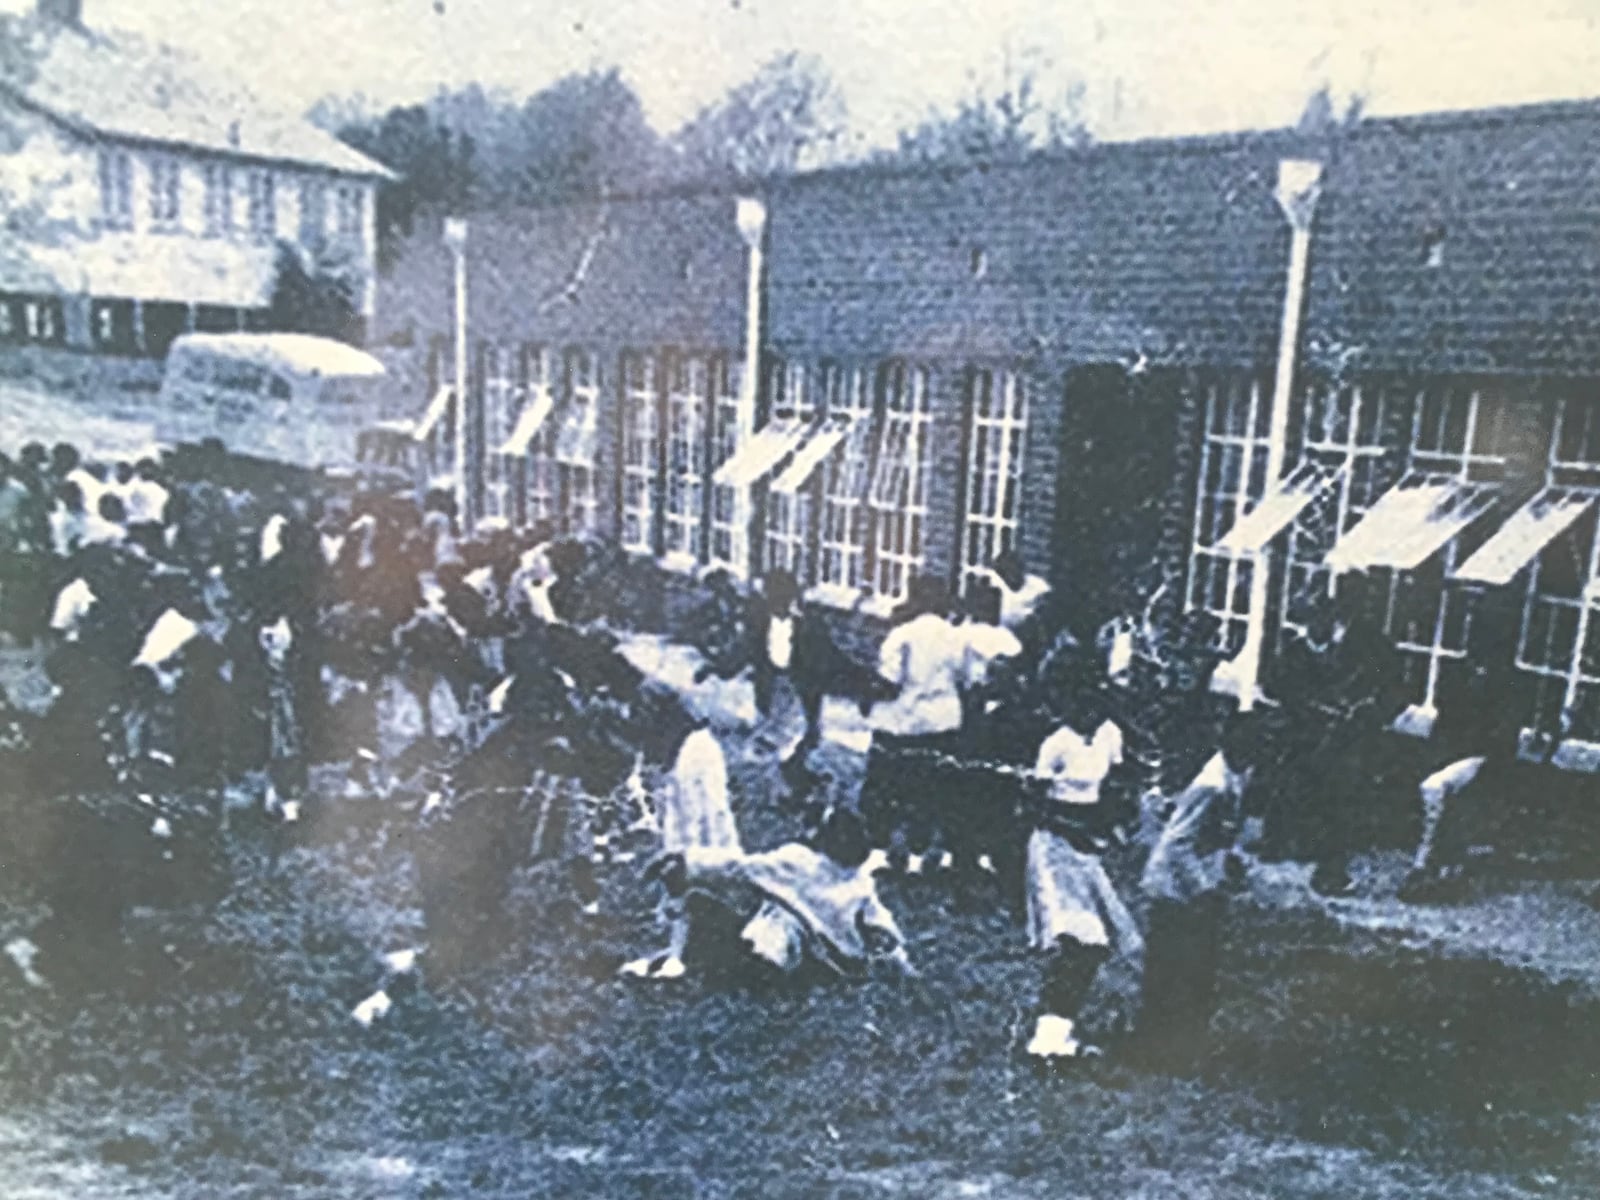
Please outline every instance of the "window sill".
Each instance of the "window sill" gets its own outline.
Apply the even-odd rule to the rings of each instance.
[[[694,575],[699,571],[701,564],[696,557],[686,552],[676,551],[665,554],[660,557],[659,562],[662,568],[672,573],[686,575]]]
[[[872,595],[861,602],[857,610],[868,616],[884,620],[888,620],[894,612],[905,600],[901,597],[896,597],[880,595]]]
[[[809,589],[805,594],[807,600],[823,604],[836,609],[850,611],[862,606],[866,600],[865,593],[858,589],[854,589],[838,584],[818,584]]]

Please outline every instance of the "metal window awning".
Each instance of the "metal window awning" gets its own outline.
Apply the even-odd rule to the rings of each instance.
[[[499,453],[504,456],[519,457],[527,454],[532,442],[546,422],[554,407],[553,399],[547,390],[540,389],[533,392],[530,400],[521,411],[510,435],[499,449]]]
[[[1325,559],[1325,565],[1336,572],[1383,567],[1401,571],[1415,570],[1492,507],[1497,498],[1497,489],[1491,485],[1431,476],[1411,476],[1384,494],[1355,526],[1342,537]]]
[[[832,455],[851,433],[854,423],[850,418],[834,418],[814,429],[807,438],[795,451],[789,463],[773,482],[771,491],[778,494],[795,494],[805,487],[820,466]]]
[[[437,391],[412,431],[413,438],[420,442],[428,440],[448,413],[454,397],[454,390],[450,387],[444,386]]]
[[[1342,471],[1311,463],[1303,463],[1281,482],[1235,524],[1212,548],[1213,552],[1233,556],[1261,551],[1298,518],[1305,508],[1340,477]]]
[[[795,450],[810,429],[809,425],[791,417],[779,417],[765,426],[718,468],[712,480],[718,486],[745,487],[757,482],[777,467],[780,462]]]
[[[1505,586],[1556,539],[1572,526],[1595,502],[1595,494],[1566,488],[1546,488],[1510,517],[1452,576],[1456,581],[1493,586]]]

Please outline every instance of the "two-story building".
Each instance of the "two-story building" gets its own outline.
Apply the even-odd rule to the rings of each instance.
[[[265,328],[282,245],[294,247],[309,270],[332,269],[354,282],[362,314],[370,319],[375,296],[376,189],[387,171],[298,115],[283,114],[176,49],[85,24],[82,0],[39,0],[33,12],[8,24],[8,52],[0,58],[0,185],[5,234],[0,252],[0,342],[40,343],[115,353],[160,355],[180,332]]]

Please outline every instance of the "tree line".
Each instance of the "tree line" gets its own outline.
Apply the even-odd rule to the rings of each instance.
[[[1091,139],[1078,88],[1050,92],[1040,60],[1009,61],[999,80],[976,84],[951,107],[932,110],[900,132],[893,147],[862,154],[852,136],[846,99],[821,60],[792,51],[773,58],[668,134],[654,130],[635,91],[615,67],[572,74],[523,99],[476,85],[440,92],[428,101],[375,111],[361,98],[328,98],[312,109],[312,119],[397,173],[379,197],[380,260],[386,259],[424,211],[471,212],[681,186],[731,186],[847,161],[959,164],[1013,160],[1034,153],[1082,145]]]

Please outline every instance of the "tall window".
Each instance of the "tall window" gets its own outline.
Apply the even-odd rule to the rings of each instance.
[[[555,457],[562,470],[563,504],[568,530],[575,533],[596,533],[599,528],[599,511],[596,473],[597,469],[600,380],[598,358],[588,350],[573,348],[566,353],[567,407],[556,436]]]
[[[925,557],[924,530],[927,512],[928,472],[927,438],[930,415],[929,377],[926,369],[896,362],[888,365],[882,371],[884,404],[883,421],[871,491],[871,502],[876,517],[871,592],[885,605],[905,599],[911,578],[922,569]]]
[[[299,240],[303,246],[313,249],[319,248],[324,243],[327,227],[327,185],[322,179],[311,178],[302,181],[300,196],[300,227]]]
[[[159,154],[150,160],[150,216],[152,229],[162,232],[172,232],[179,228],[181,221],[181,188],[182,174],[179,159]]]
[[[711,500],[711,531],[710,560],[741,576],[748,571],[749,492],[746,488],[713,484]],[[733,455],[740,445],[740,395],[742,383],[740,367],[720,360],[714,364],[711,377],[716,390],[714,414],[712,469],[719,467]]]
[[[362,186],[355,184],[344,184],[339,187],[336,194],[336,231],[341,238],[356,238],[363,235],[365,227],[365,192]]]
[[[205,224],[207,235],[220,236],[231,233],[234,227],[232,169],[223,163],[209,163],[204,170],[205,206]]]
[[[251,235],[259,239],[271,239],[277,235],[277,215],[275,178],[269,170],[254,170],[249,173],[247,197],[248,226]]]
[[[510,465],[501,450],[514,431],[519,408],[519,390],[516,385],[514,356],[507,348],[487,343],[482,349],[482,409],[484,429],[483,490],[483,516],[509,522],[513,519]]]
[[[1018,539],[1022,473],[1028,405],[1023,382],[1014,372],[983,369],[972,372],[969,397],[970,435],[962,558],[962,584],[991,565],[997,556],[1014,548]]]
[[[622,547],[633,552],[654,553],[655,486],[657,481],[658,425],[656,362],[652,355],[635,353],[625,356],[623,371],[624,377],[622,537]]]
[[[805,584],[809,577],[809,552],[812,520],[813,498],[809,490],[803,489],[792,493],[771,492],[767,498],[766,514],[765,566],[768,570],[781,568],[791,572],[797,581]],[[798,362],[774,365],[772,375],[771,412],[805,421],[815,417],[816,399],[812,392],[807,368]]]
[[[667,458],[666,499],[664,515],[665,554],[681,561],[699,563],[704,553],[704,493],[706,478],[706,424],[709,401],[708,369],[705,359],[680,355],[674,358],[667,400]]]
[[[873,402],[868,371],[831,364],[825,370],[826,407],[830,417],[848,417],[853,419],[849,434],[830,461],[826,470],[821,513],[819,583],[843,603],[854,599],[866,583],[867,510],[865,500],[871,464]]]
[[[98,157],[98,173],[100,193],[100,213],[102,225],[109,229],[130,230],[134,227],[133,189],[133,169],[131,155],[124,150],[105,148],[100,150]]]
[[[1568,395],[1558,402],[1545,486],[1554,495],[1582,507],[1581,514],[1537,556],[1526,587],[1516,665],[1534,679],[1532,722],[1541,730],[1558,730],[1564,718],[1570,724],[1569,737],[1600,742],[1600,520],[1600,403],[1592,396]]]
[[[1341,536],[1357,524],[1392,483],[1391,452],[1384,435],[1396,406],[1407,404],[1411,397],[1394,394],[1374,384],[1311,388],[1305,396],[1302,460],[1326,469],[1334,482],[1316,495],[1289,529],[1286,577],[1280,600],[1280,632],[1304,629],[1310,610],[1331,592],[1332,576],[1324,561]]]
[[[1393,572],[1389,601],[1388,629],[1406,659],[1406,677],[1419,706],[1432,709],[1442,673],[1459,668],[1466,658],[1470,616],[1470,595],[1462,589],[1445,585],[1452,571],[1464,561],[1470,545],[1465,537],[1455,537],[1414,570]],[[1454,386],[1427,390],[1415,397],[1408,467],[1411,475],[1466,482],[1497,482],[1503,477],[1507,463],[1505,449],[1513,429],[1505,395]]]
[[[1219,621],[1224,653],[1237,654],[1243,647],[1248,619],[1251,572],[1257,567],[1254,555],[1216,550],[1217,541],[1264,495],[1269,432],[1269,395],[1260,380],[1240,376],[1210,382],[1202,396],[1205,409],[1186,608],[1207,611]]]
[[[558,518],[559,496],[552,429],[554,413],[547,416],[529,443],[522,460],[523,479],[524,515],[528,522],[554,521]],[[541,347],[528,346],[522,351],[524,405],[540,404],[551,410],[554,404],[551,353]]]

